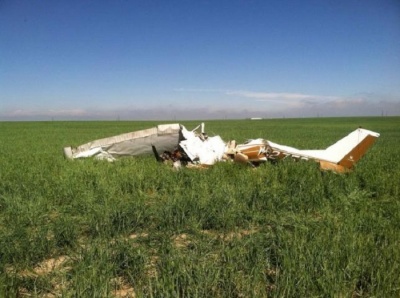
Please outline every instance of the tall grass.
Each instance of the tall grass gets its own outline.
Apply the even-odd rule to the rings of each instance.
[[[220,163],[207,170],[184,169],[177,171],[159,164],[151,157],[126,158],[110,163],[90,159],[70,161],[63,159],[62,148],[67,145],[77,145],[98,138],[153,126],[154,122],[0,122],[0,296],[9,297],[27,295],[42,296],[117,297],[134,294],[138,297],[307,297],[311,296],[370,297],[400,297],[400,241],[398,235],[400,224],[399,184],[400,178],[400,151],[398,147],[400,118],[376,118],[288,119],[257,121],[211,121],[206,124],[207,132],[220,134],[225,140],[263,137],[278,142],[302,148],[324,148],[360,125],[382,133],[376,144],[348,175],[320,171],[315,163],[286,160],[275,165],[265,164],[256,169],[234,164]],[[194,122],[185,122],[188,128],[196,126]]]

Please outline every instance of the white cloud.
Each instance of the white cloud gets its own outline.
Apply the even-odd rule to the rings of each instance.
[[[400,115],[400,96],[364,93],[344,97],[332,96],[322,96],[298,93],[278,93],[208,89],[182,89],[182,91],[199,92],[217,92],[226,97],[221,102],[206,100],[188,104],[180,102],[164,104],[161,102],[157,105],[149,107],[143,106],[124,106],[116,104],[114,108],[100,107],[93,108],[45,109],[10,109],[0,112],[0,121],[17,120],[98,120],[157,120],[172,121],[196,119],[228,119],[256,117],[270,118],[285,117],[313,117],[322,116],[326,117],[337,116],[361,116]],[[230,96],[234,96],[235,100],[230,101]],[[204,94],[205,99],[209,96]]]
[[[298,103],[315,103],[323,101],[341,100],[343,98],[336,96],[332,96],[309,94],[298,93],[278,92],[258,92],[246,90],[230,90],[216,89],[198,88],[200,89],[192,88],[178,88],[173,91],[183,92],[200,93],[222,93],[229,96],[241,97],[247,99],[252,99],[259,102],[279,101],[280,102],[287,103],[292,102],[295,106]]]
[[[206,92],[204,93],[210,92],[214,93],[214,92],[218,93],[225,92],[227,91],[219,89],[203,88],[176,88],[172,90],[174,91],[181,92]]]
[[[292,101],[315,100],[333,100],[339,98],[335,96],[328,96],[314,95],[298,93],[283,93],[263,92],[241,91],[226,91],[226,95],[232,95],[239,96],[247,98],[255,99],[258,101],[264,101],[279,100]]]
[[[37,116],[83,116],[88,114],[89,113],[85,110],[81,109],[57,109],[39,110],[21,109],[18,109],[7,112],[6,115],[11,116],[17,117],[26,116],[30,117]]]

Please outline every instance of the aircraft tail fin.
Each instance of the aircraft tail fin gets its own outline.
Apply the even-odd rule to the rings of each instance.
[[[329,155],[335,156],[334,160],[320,160],[320,165],[322,169],[334,170],[340,172],[345,172],[351,169],[357,161],[361,159],[361,158],[373,144],[378,136],[379,138],[379,133],[360,128],[357,129],[325,150]]]

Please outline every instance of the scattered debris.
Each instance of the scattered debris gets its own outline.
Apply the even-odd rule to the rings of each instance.
[[[70,159],[90,157],[112,161],[121,156],[135,156],[153,153],[158,162],[171,164],[175,170],[183,166],[192,167],[207,167],[221,161],[231,161],[239,163],[244,163],[256,166],[267,161],[275,161],[290,157],[294,159],[313,160],[319,162],[321,169],[339,172],[345,172],[351,169],[356,162],[360,159],[379,136],[379,133],[359,128],[329,147],[323,150],[303,150],[275,143],[265,139],[252,139],[243,144],[238,144],[234,141],[224,142],[220,136],[208,136],[204,131],[204,123],[190,131],[180,124],[165,124],[152,128],[93,141],[75,148],[64,147],[64,155]]]

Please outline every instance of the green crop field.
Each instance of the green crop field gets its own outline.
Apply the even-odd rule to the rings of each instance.
[[[0,297],[322,297],[400,297],[400,117],[362,118],[275,119],[258,121],[242,120],[208,121],[205,128],[209,135],[219,134],[226,141],[232,139],[242,142],[249,138],[265,138],[275,142],[304,149],[324,149],[360,126],[381,133],[380,137],[350,174],[339,174],[320,171],[315,162],[285,160],[276,164],[267,163],[255,169],[239,164],[220,163],[206,170],[186,169],[175,171],[165,165],[158,164],[152,156],[120,159],[113,163],[90,159],[69,161],[64,159],[62,148],[70,145],[75,146],[96,139],[154,126],[155,122],[0,122]],[[183,121],[189,130],[199,123]]]

